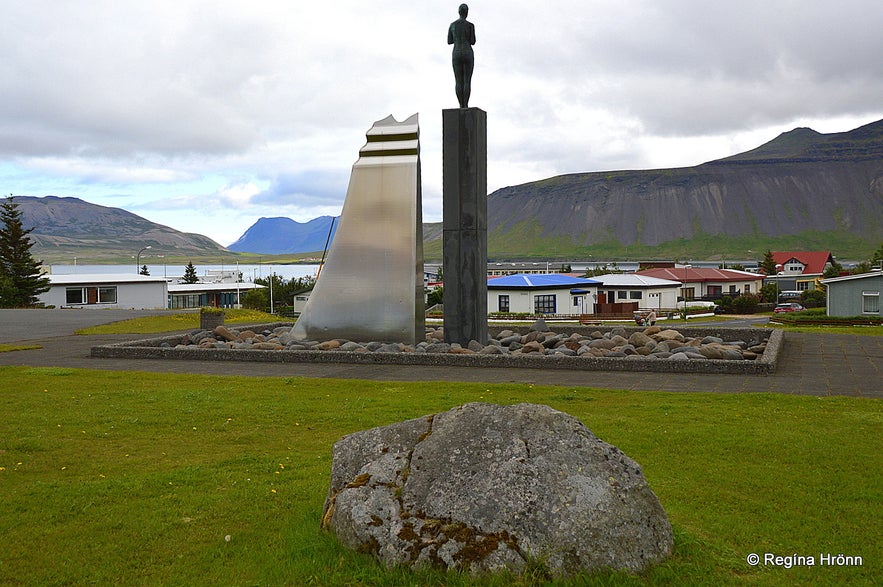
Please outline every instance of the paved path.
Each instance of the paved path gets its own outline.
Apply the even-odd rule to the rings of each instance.
[[[253,376],[273,376],[408,381],[510,382],[650,391],[769,392],[814,395],[842,395],[883,398],[883,337],[818,334],[787,333],[777,372],[770,376],[644,373],[493,368],[482,368],[382,365],[319,364],[295,364],[161,360],[100,359],[89,357],[91,347],[136,338],[132,335],[76,336],[72,331],[85,326],[152,313],[120,310],[59,310],[53,317],[38,311],[0,310],[0,342],[25,341],[42,345],[43,349],[0,353],[0,365],[60,366],[96,369]]]

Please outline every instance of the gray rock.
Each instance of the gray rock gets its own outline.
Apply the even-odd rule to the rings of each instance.
[[[744,360],[745,358],[742,352],[737,350],[729,349],[723,349],[722,352],[722,358],[726,360]]]
[[[342,351],[353,352],[364,347],[358,343],[352,341],[348,341],[341,345],[340,344],[339,350]]]
[[[723,343],[723,339],[718,337],[712,336],[705,336],[701,341],[702,344],[709,344],[716,343],[720,344]]]
[[[481,354],[486,354],[497,355],[506,354],[503,348],[499,346],[495,345],[488,345],[477,351]]]
[[[483,349],[485,345],[475,340],[470,340],[466,348],[473,351],[474,352],[479,352]]]
[[[545,321],[543,317],[539,317],[531,326],[529,330],[539,332],[549,332],[550,330]]]
[[[637,348],[638,347],[646,346],[648,342],[655,342],[651,337],[641,332],[636,331],[629,336],[628,341],[630,344]]]
[[[437,342],[432,344],[427,345],[425,349],[427,353],[448,353],[451,349],[451,345],[447,343],[441,342]]]
[[[377,348],[376,348],[374,352],[381,353],[399,353],[403,352],[404,345],[400,343],[390,343],[386,344],[383,344]]]
[[[547,407],[527,404],[506,407],[487,404],[468,404],[449,411],[347,436],[334,445],[331,483],[321,524],[348,546],[372,554],[388,566],[435,566],[475,573],[503,570],[523,571],[530,560],[541,560],[555,577],[607,567],[637,572],[670,556],[673,545],[671,527],[658,500],[648,486],[639,465],[616,448],[600,440],[575,418]]]
[[[562,346],[552,350],[552,354],[558,355],[571,356],[576,356],[576,351],[570,349],[564,346]]]
[[[626,344],[619,348],[618,350],[627,356],[635,355],[638,354],[634,346],[630,344]]]
[[[510,335],[505,337],[501,337],[499,340],[500,344],[507,347],[511,345],[512,343],[516,342],[520,343],[522,337],[519,335]]]

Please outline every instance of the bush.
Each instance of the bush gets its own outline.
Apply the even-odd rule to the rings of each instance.
[[[802,291],[800,299],[802,305],[807,308],[824,308],[826,305],[826,291],[819,289]]]
[[[758,299],[754,295],[744,294],[735,299],[732,303],[733,310],[737,313],[744,314],[751,314],[756,312],[758,307]]]

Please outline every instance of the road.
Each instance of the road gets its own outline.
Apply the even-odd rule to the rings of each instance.
[[[768,376],[689,374],[452,367],[413,367],[397,365],[246,363],[231,361],[136,360],[91,358],[90,347],[139,338],[135,335],[76,336],[75,329],[160,312],[121,310],[0,310],[0,343],[23,342],[40,344],[41,349],[0,353],[0,365],[46,366],[117,370],[250,376],[332,378],[359,380],[396,381],[506,382],[640,391],[705,392],[739,393],[744,392],[765,392],[820,396],[837,395],[883,399],[883,336],[787,333],[776,372]],[[730,323],[742,326],[761,319],[751,317],[725,322],[709,322],[717,326]]]

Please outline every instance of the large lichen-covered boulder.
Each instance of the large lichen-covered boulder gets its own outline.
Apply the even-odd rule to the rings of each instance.
[[[529,404],[507,406],[472,403],[441,413],[349,435],[334,444],[331,482],[322,523],[351,548],[370,553],[388,565],[431,565],[479,573],[507,569],[518,573],[529,563],[544,565],[554,576],[607,567],[637,572],[670,556],[673,546],[671,526],[655,494],[650,490],[639,465],[617,448],[596,438],[578,419],[545,406]]]

